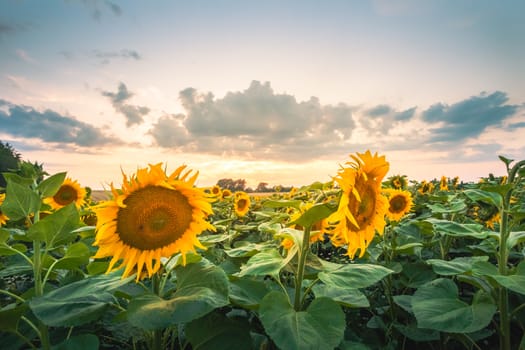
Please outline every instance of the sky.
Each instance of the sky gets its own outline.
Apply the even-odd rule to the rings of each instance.
[[[385,156],[391,167],[387,176],[404,175],[415,181],[458,176],[464,181],[475,181],[490,174],[503,175],[506,170],[498,155],[521,161],[525,156],[525,4],[522,0],[269,0],[261,1],[207,0],[185,1],[47,0],[0,0],[0,141],[10,143],[25,160],[42,163],[49,174],[65,171],[82,185],[97,189],[121,185],[122,173],[131,174],[140,168],[163,161],[169,172],[184,164],[200,173],[197,186],[211,186],[221,178],[245,179],[252,188],[263,182],[273,185],[296,186],[329,181],[354,153],[369,150]]]

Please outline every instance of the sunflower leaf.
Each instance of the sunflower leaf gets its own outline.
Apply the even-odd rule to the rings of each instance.
[[[63,172],[52,175],[40,183],[37,188],[39,191],[42,197],[49,197],[55,195],[58,190],[63,183],[67,173],[66,172]]]
[[[127,312],[128,321],[133,325],[140,328],[150,330],[164,328],[178,324],[190,322],[207,314],[217,308],[228,304],[228,280],[223,270],[204,259],[200,261],[184,266],[180,266],[175,269],[177,278],[177,290],[170,299],[165,299],[153,294],[145,294],[132,299],[129,304]]]
[[[382,279],[386,276],[394,272],[394,271],[380,265],[366,264],[347,264],[336,270],[320,272],[317,277],[328,286],[336,288],[351,288],[353,289],[369,287]]]
[[[419,288],[415,293],[412,299],[412,309],[417,320],[419,328],[424,328],[453,333],[471,333],[485,328],[490,322],[496,311],[496,307],[489,297],[483,291],[476,292],[471,305],[459,299],[457,286],[452,280],[441,278],[432,281]]]
[[[324,297],[316,298],[305,311],[297,311],[293,309],[286,294],[276,291],[272,291],[265,296],[261,303],[259,311],[260,319],[267,333],[279,348],[292,350],[319,349],[334,349],[343,339],[345,327],[345,317],[343,312],[338,304],[332,300]]]
[[[28,237],[32,239],[37,239],[45,241],[48,249],[67,243],[75,239],[76,235],[73,231],[79,227],[79,215],[74,203],[71,203],[39,221],[28,230]]]
[[[33,298],[29,304],[36,317],[49,326],[63,327],[78,326],[98,319],[105,311],[114,298],[111,292],[128,282],[135,277],[129,277],[126,279],[121,279],[121,272],[109,276],[105,275],[91,277],[72,283],[52,291],[40,297]]]
[[[15,182],[11,182],[8,178],[8,182],[6,192],[6,196],[1,208],[2,213],[8,216],[13,221],[28,217],[30,214],[34,213],[40,209],[40,199],[37,193],[33,192],[29,187],[21,185]]]

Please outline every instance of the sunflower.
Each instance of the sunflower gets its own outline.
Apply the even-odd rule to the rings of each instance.
[[[4,225],[9,219],[2,211],[0,207],[0,226]],[[0,206],[2,205],[5,199],[6,194],[0,194]]]
[[[448,181],[447,177],[443,176],[442,175],[440,182],[440,191],[448,191]]]
[[[248,194],[242,191],[237,191],[239,192],[235,192],[234,199],[234,208],[236,215],[240,217],[244,217],[247,213],[249,210],[251,203],[250,198]]]
[[[223,191],[222,189],[222,199],[228,198],[228,197],[232,196],[232,192],[228,189],[224,189]]]
[[[85,196],[86,198],[86,189],[80,186],[76,180],[71,180],[70,178],[66,178],[54,196],[45,198],[43,203],[50,205],[52,209],[59,209],[71,203],[75,203],[76,207],[79,208],[86,204]]]
[[[405,215],[410,212],[414,204],[412,198],[411,193],[407,191],[391,189],[388,189],[383,192],[387,195],[389,205],[388,209],[386,213],[387,217],[392,221],[398,221]]]
[[[181,253],[185,265],[187,252],[195,252],[195,247],[206,249],[196,237],[205,230],[216,230],[213,226],[205,220],[212,213],[211,200],[204,191],[193,186],[199,172],[189,177],[191,169],[182,174],[186,166],[179,167],[169,176],[161,169],[161,163],[144,168],[138,169],[136,174],[129,178],[123,174],[123,182],[121,191],[117,191],[111,184],[113,199],[102,202],[94,208],[97,218],[95,245],[99,248],[94,258],[112,257],[107,272],[126,266],[122,278],[129,276],[132,272],[137,271],[137,280],[145,276],[144,267],[149,277],[158,271],[161,265],[161,258],[167,258],[177,253]],[[116,266],[120,259],[122,262]]]
[[[402,189],[402,190],[406,189],[408,184],[406,175],[395,175],[388,178],[388,180],[387,185],[391,188],[398,189]]]
[[[222,196],[222,191],[220,186],[216,185],[214,185],[210,190],[212,196],[219,198]]]
[[[495,214],[488,219],[485,223],[485,225],[493,230],[494,230],[494,224],[497,223],[499,224],[501,220],[501,217],[499,212],[496,212]]]
[[[432,192],[434,188],[434,184],[432,182],[428,182],[425,180],[423,180],[418,190],[418,192],[421,194],[425,194],[430,193]]]
[[[343,167],[334,179],[339,185],[342,191],[337,211],[329,216],[323,229],[330,237],[335,246],[347,245],[347,254],[352,259],[360,249],[360,257],[364,255],[366,249],[375,235],[376,229],[381,235],[385,225],[385,214],[388,208],[388,200],[381,193],[381,182],[389,169],[389,165],[384,156],[373,155],[368,151],[362,154],[357,152],[357,156],[351,155],[353,162],[347,162],[348,167]]]

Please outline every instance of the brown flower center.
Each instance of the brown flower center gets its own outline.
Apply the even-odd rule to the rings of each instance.
[[[408,203],[405,197],[401,195],[395,195],[390,199],[389,204],[389,211],[396,214],[405,211],[406,208]]]
[[[62,206],[65,206],[77,200],[78,199],[78,195],[77,190],[73,187],[69,185],[62,185],[55,195],[53,197],[54,201],[58,204]]]
[[[192,222],[192,207],[188,201],[188,198],[178,191],[158,186],[147,186],[132,193],[124,200],[125,208],[120,208],[117,215],[117,232],[123,242],[135,248],[142,250],[152,250],[163,247],[175,242],[182,237]]]

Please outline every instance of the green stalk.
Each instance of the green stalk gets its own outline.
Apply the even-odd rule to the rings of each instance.
[[[35,293],[35,297],[41,297],[44,293],[43,289],[42,276],[42,265],[41,240],[34,240],[33,243],[34,253],[33,260],[34,282]],[[42,349],[46,350],[50,349],[49,337],[48,328],[43,322],[39,321],[38,326],[40,333],[40,337]],[[35,219],[38,214],[39,216],[38,210],[35,214]]]
[[[306,260],[309,248],[309,243],[311,227],[309,226],[304,228],[303,237],[302,247],[298,254],[298,268],[295,281],[295,289],[294,308],[296,311],[300,311],[302,307],[301,299],[302,283],[304,276],[304,272]]]
[[[501,211],[500,237],[498,261],[499,274],[504,276],[508,274],[508,256],[509,256],[507,244],[509,233],[509,227],[508,223],[509,219],[509,214],[510,202],[512,194],[512,187],[506,194],[503,200]],[[499,288],[499,297],[498,304],[500,315],[500,349],[505,350],[511,350],[510,337],[510,323],[509,310],[508,291],[505,287],[501,286]],[[508,179],[508,184],[513,184],[516,174],[521,167],[525,165],[525,159],[516,164],[510,169]]]
[[[152,349],[159,350],[163,349],[162,344],[162,340],[163,330],[161,329],[155,329],[153,332],[153,345]],[[153,293],[159,296],[160,296],[160,289],[161,279],[157,271],[152,277]]]

